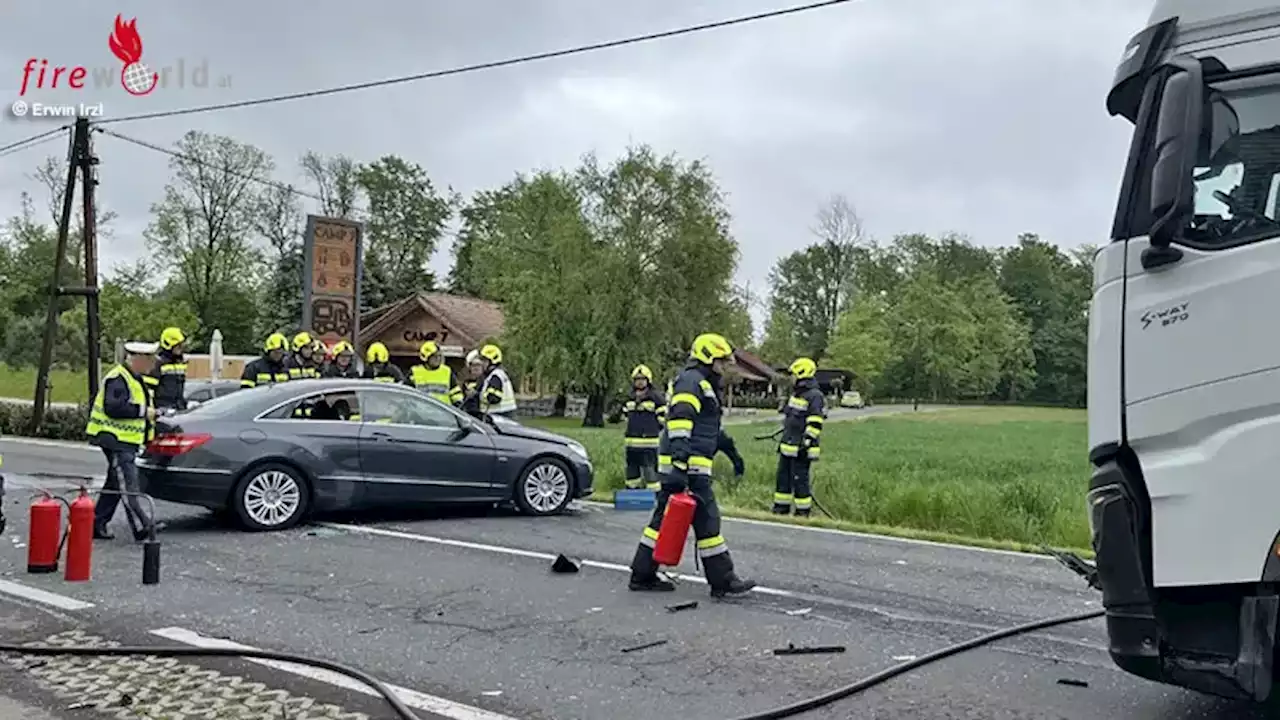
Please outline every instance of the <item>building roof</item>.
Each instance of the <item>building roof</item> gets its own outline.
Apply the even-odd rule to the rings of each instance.
[[[735,372],[743,378],[758,381],[771,381],[779,377],[777,373],[758,357],[746,350],[734,349],[734,355],[737,367]]]
[[[474,347],[491,338],[496,338],[501,334],[504,320],[501,305],[497,303],[472,297],[442,293],[416,293],[394,304],[373,309],[361,316],[361,335],[378,336],[415,311],[424,311],[441,322],[458,340],[457,344],[466,347]]]

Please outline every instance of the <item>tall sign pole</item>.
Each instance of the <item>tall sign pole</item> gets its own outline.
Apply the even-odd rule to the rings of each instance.
[[[302,325],[329,346],[341,340],[346,340],[354,345],[358,345],[363,257],[364,224],[349,220],[309,215],[304,239],[303,308]]]

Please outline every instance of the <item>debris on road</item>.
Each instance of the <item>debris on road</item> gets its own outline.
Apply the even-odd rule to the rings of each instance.
[[[482,691],[481,695],[489,697],[497,697],[502,695],[504,691],[498,690],[493,690],[489,691]]]
[[[789,643],[787,648],[781,648],[773,650],[774,656],[789,655],[816,654],[829,654],[842,653],[846,652],[846,646],[821,646],[797,647],[793,644]]]
[[[1088,688],[1089,686],[1087,681],[1066,678],[1062,678],[1057,681],[1057,684],[1075,687]]]
[[[917,659],[917,655],[902,655],[898,656],[893,656],[892,660],[896,662],[906,662],[913,661]]]
[[[699,605],[698,601],[689,601],[666,606],[666,610],[673,613],[691,609],[696,609]]]
[[[786,614],[790,616],[803,616],[809,614],[812,610],[812,608],[802,608],[798,609],[785,611]]]
[[[559,554],[554,561],[551,567],[552,572],[562,574],[571,574],[579,572],[580,568],[580,563],[570,559],[563,554]]]
[[[627,653],[631,653],[667,644],[669,640],[663,639],[634,646],[623,648],[620,652]]]

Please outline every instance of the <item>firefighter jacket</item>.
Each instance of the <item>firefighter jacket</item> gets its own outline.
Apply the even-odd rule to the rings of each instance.
[[[693,361],[672,381],[665,429],[660,439],[658,465],[659,473],[685,472],[691,475],[711,475],[714,457],[717,451],[721,430],[722,412],[719,400],[719,376],[711,372],[709,367]]]
[[[93,402],[85,432],[93,444],[109,450],[116,450],[141,447],[154,438],[154,423],[148,416],[154,405],[152,394],[142,378],[123,365],[117,365],[104,377],[101,388]]]
[[[317,363],[312,359],[308,359],[295,352],[287,356],[285,363],[291,380],[316,378],[320,377],[320,369]]]
[[[413,386],[423,391],[443,403],[456,405],[462,402],[462,390],[457,381],[454,372],[449,366],[442,363],[439,367],[433,369],[424,364],[415,365],[411,368],[410,381]]]
[[[406,379],[402,370],[397,366],[390,363],[385,363],[376,368],[371,364],[367,365],[361,377],[368,379],[372,379],[379,382],[402,384],[406,384]]]
[[[626,417],[627,422],[624,434],[624,445],[629,448],[657,449],[659,441],[663,425],[658,411],[665,406],[666,399],[660,391],[649,385],[643,390],[632,390],[632,396],[623,406],[623,412]]]
[[[287,365],[287,359],[280,362],[274,362],[268,356],[264,355],[247,363],[242,373],[241,382],[242,387],[250,388],[260,385],[286,382],[291,379]]]
[[[481,410],[486,413],[493,414],[512,414],[517,408],[514,390],[511,380],[503,368],[495,365],[491,368],[482,385],[481,397]]]
[[[340,365],[335,361],[326,366],[323,374],[325,378],[340,379],[356,379],[362,376],[354,361],[350,362],[346,367]]]
[[[817,460],[820,454],[819,440],[825,419],[825,399],[815,380],[804,379],[796,382],[792,393],[783,408],[784,416],[782,434],[778,448],[779,454],[789,457],[806,457],[811,460]]]
[[[187,365],[183,356],[161,349],[157,354],[155,365],[149,374],[143,377],[143,381],[149,385],[153,393],[154,402],[157,408],[185,409],[187,405],[185,397],[185,385]]]

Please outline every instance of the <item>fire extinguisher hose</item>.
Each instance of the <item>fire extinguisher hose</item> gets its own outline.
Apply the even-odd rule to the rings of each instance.
[[[143,656],[181,658],[226,658],[266,660],[311,666],[348,676],[365,684],[380,694],[402,720],[422,720],[383,683],[363,671],[331,661],[278,652],[252,649],[169,647],[118,647],[110,648],[83,646],[79,647],[31,646],[0,644],[0,654],[45,656],[122,657]],[[949,646],[891,667],[821,695],[759,713],[739,717],[733,720],[775,720],[796,716],[828,705],[863,692],[906,673],[965,652],[1005,639],[1059,626],[1095,619],[1104,615],[1106,611],[1098,610],[1039,620],[1000,630]]]

